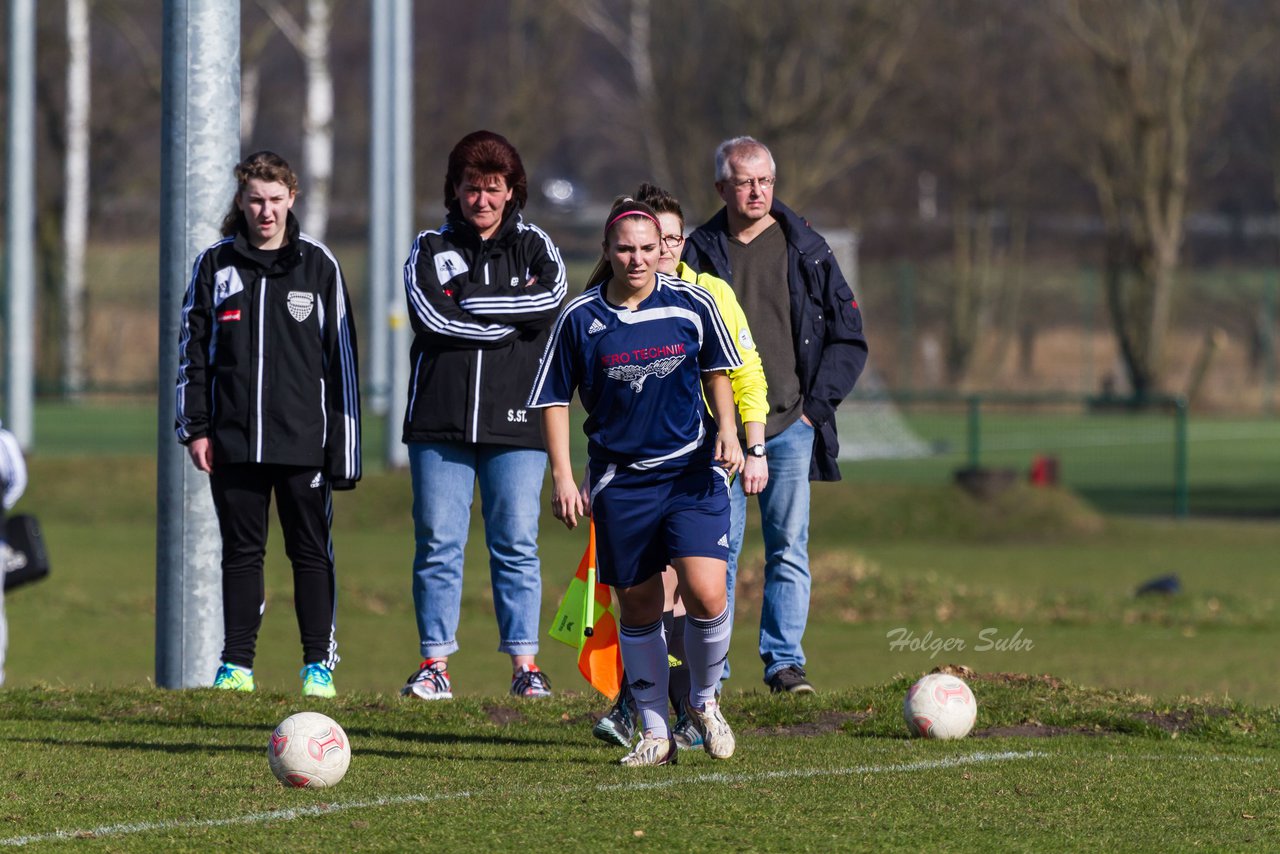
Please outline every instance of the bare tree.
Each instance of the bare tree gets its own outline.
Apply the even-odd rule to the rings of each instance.
[[[1193,150],[1247,50],[1245,44],[1229,45],[1226,40],[1231,4],[1217,4],[1204,0],[1146,0],[1118,3],[1103,0],[1060,0],[1053,22],[1069,36],[1061,59],[1084,73],[1066,88],[1075,92],[1072,117],[1084,143],[1075,148],[1079,167],[1094,188],[1106,228],[1104,281],[1112,322],[1135,396],[1143,396],[1161,389],[1165,338],[1170,327],[1172,298],[1184,235]]]
[[[629,72],[626,91],[596,91],[592,95],[607,111],[605,124],[642,137],[650,176],[699,202],[712,203],[710,158],[716,143],[729,136],[752,134],[770,146],[777,160],[787,202],[801,206],[813,200],[819,188],[830,187],[882,147],[882,137],[870,131],[871,117],[889,89],[922,10],[921,3],[872,0],[852,4],[838,0],[814,0],[800,13],[792,6],[732,0],[695,4],[657,0],[627,0],[624,8],[604,0],[560,0],[564,7],[623,58]]]
[[[258,4],[290,42],[304,61],[306,82],[305,108],[303,119],[303,183],[306,189],[306,200],[302,225],[303,230],[323,241],[328,224],[334,159],[333,154],[334,87],[330,62],[330,40],[333,6],[333,0],[306,0],[304,21],[301,25],[280,0],[258,0]]]
[[[669,185],[673,176],[661,130],[664,119],[654,72],[653,49],[653,17],[651,0],[628,0],[626,15],[612,15],[605,7],[603,0],[566,0],[565,8],[590,30],[600,37],[620,55],[629,69],[641,117],[640,128],[652,173],[659,183]]]
[[[63,393],[74,398],[83,393],[85,384],[84,348],[85,326],[85,254],[88,231],[89,205],[90,76],[90,37],[89,0],[66,0],[67,51],[66,152],[64,164],[63,263],[61,355]]]
[[[1025,245],[1032,172],[1037,171],[1036,116],[1042,114],[1037,52],[1028,18],[1017,0],[940,0],[919,27],[903,65],[896,94],[901,112],[913,119],[894,128],[904,156],[936,177],[946,203],[951,235],[950,269],[946,287],[946,364],[948,380],[956,385],[969,378],[979,357],[985,354],[995,364],[1002,359],[1019,321],[1022,281],[1020,271]],[[979,342],[992,341],[996,345],[979,349]]]

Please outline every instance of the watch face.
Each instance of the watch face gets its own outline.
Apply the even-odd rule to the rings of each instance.
[[[766,455],[765,450],[765,446],[761,444],[749,446],[747,453],[751,456],[761,458]]]

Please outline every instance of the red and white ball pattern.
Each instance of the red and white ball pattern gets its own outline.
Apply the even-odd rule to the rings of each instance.
[[[343,778],[349,766],[351,755],[350,745],[345,730],[331,718],[317,712],[301,712],[290,716],[280,723],[271,734],[267,752],[269,765],[273,773],[284,786],[318,788],[335,786]]]
[[[903,714],[908,728],[913,736],[936,739],[959,739],[967,735],[972,729],[976,719],[977,703],[969,687],[960,677],[944,673],[932,673],[923,677],[911,686],[904,699]]]

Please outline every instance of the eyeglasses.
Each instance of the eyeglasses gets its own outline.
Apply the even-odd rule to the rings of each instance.
[[[661,235],[662,243],[669,249],[676,249],[683,243],[685,239],[682,235],[676,234]]]
[[[758,188],[761,190],[766,190],[773,187],[776,183],[776,177],[772,176],[757,178],[752,178],[737,180],[730,180],[726,182],[736,190],[742,191],[751,188]]]

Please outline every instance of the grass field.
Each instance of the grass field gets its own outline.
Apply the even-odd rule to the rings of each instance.
[[[958,743],[906,740],[899,715],[906,678],[801,700],[752,695],[735,699],[731,717],[739,736],[739,752],[725,763],[694,752],[669,769],[624,769],[610,763],[619,753],[585,735],[596,705],[578,697],[536,702],[467,699],[427,706],[369,693],[307,703],[278,693],[244,697],[198,692],[15,690],[0,695],[0,777],[13,783],[1,810],[0,845],[51,850],[291,850],[578,851],[607,849],[721,851],[947,850],[1179,850],[1201,845],[1219,850],[1259,850],[1273,844],[1277,827],[1278,724],[1273,713],[1206,704],[1161,705],[1134,695],[1090,691],[1049,679],[973,678],[982,705],[977,736]],[[353,747],[352,767],[338,789],[282,790],[266,768],[265,745],[274,722],[303,707],[322,710],[344,723]]]
[[[1000,849],[1259,849],[1273,845],[1279,828],[1280,688],[1267,665],[1280,637],[1280,578],[1274,571],[1280,531],[1273,521],[1212,518],[1183,521],[1103,515],[1068,492],[1021,487],[982,503],[941,482],[876,482],[854,466],[841,484],[816,485],[812,535],[814,606],[805,644],[818,697],[804,701],[765,694],[755,653],[761,561],[758,538],[747,538],[725,705],[741,746],[729,763],[687,755],[676,768],[636,772],[611,765],[619,752],[591,740],[589,722],[608,705],[578,678],[570,649],[548,639],[539,658],[559,694],[549,703],[523,703],[504,697],[508,662],[499,653],[478,528],[469,547],[459,653],[450,660],[459,701],[429,707],[400,700],[396,691],[418,662],[408,573],[412,549],[407,476],[374,470],[356,492],[337,495],[335,538],[340,572],[338,700],[305,702],[297,696],[299,657],[288,571],[273,531],[256,697],[151,688],[154,665],[154,413],[145,407],[111,409],[42,408],[29,492],[19,507],[43,520],[54,565],[52,578],[9,596],[9,680],[0,697],[0,844],[121,850],[291,849],[568,850],[627,845],[699,850]],[[277,720],[304,707],[329,712],[347,727],[356,754],[346,781],[331,792],[283,791],[265,768],[265,740]],[[980,707],[977,737],[950,744],[907,741],[900,715],[901,695],[914,677],[942,663],[968,665]],[[542,536],[545,626],[584,546],[582,537],[548,523]],[[1138,584],[1165,573],[1179,575],[1183,592],[1169,597],[1134,597]]]

